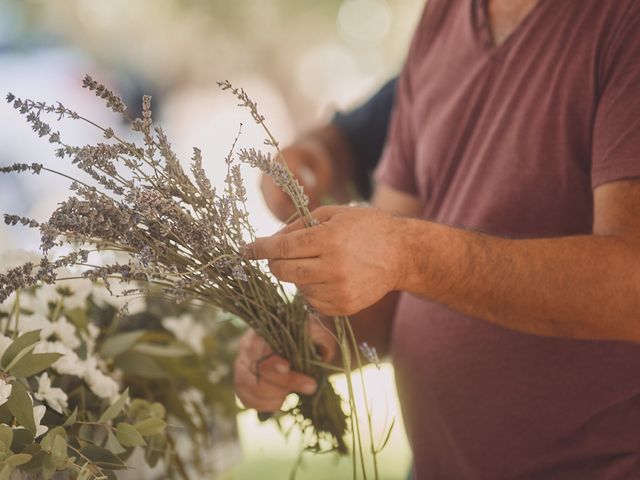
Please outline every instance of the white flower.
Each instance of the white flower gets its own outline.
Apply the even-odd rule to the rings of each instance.
[[[88,355],[93,355],[95,350],[96,340],[100,333],[100,329],[95,325],[91,323],[87,325],[87,332],[80,332],[80,335],[85,344],[86,350]]]
[[[204,406],[204,395],[201,391],[191,387],[181,393],[180,397],[181,397],[184,409],[189,415],[193,423],[198,427],[202,427],[202,419],[198,412],[203,410]]]
[[[85,362],[81,360],[75,352],[61,342],[57,341],[54,342],[49,341],[37,343],[33,353],[59,353],[64,355],[52,364],[52,368],[60,374],[71,375],[83,378],[86,370]]]
[[[47,371],[38,378],[38,391],[34,393],[35,398],[46,403],[54,410],[59,413],[61,413],[68,407],[67,400],[68,400],[67,396],[63,390],[59,388],[51,386],[51,381],[48,376]]]
[[[111,305],[117,308],[121,306],[118,301],[120,298],[111,295],[107,289],[102,285],[96,283],[91,293],[92,299],[93,301],[98,307],[103,308],[107,305]]]
[[[4,353],[5,351],[8,347],[10,345],[14,342],[13,341],[12,339],[1,334],[0,335],[0,358]]]
[[[100,333],[100,329],[95,325],[91,323],[87,325],[88,337],[93,340],[94,340],[98,337]]]
[[[77,376],[75,377],[83,378],[86,371],[85,362],[80,359],[74,351],[70,354],[64,355],[53,364],[52,366],[59,374]]]
[[[229,373],[229,366],[224,364],[219,364],[216,368],[209,372],[208,376],[208,380],[212,383],[217,383]]]
[[[46,407],[43,405],[33,406],[34,419],[36,427],[36,438],[42,435],[48,431],[48,427],[40,424],[41,421],[46,411]]]
[[[89,387],[97,396],[114,401],[119,395],[119,384],[113,379],[102,372],[98,367],[96,357],[90,357],[85,363],[85,372],[84,379]]]
[[[7,383],[6,383],[4,379],[0,379],[0,405],[2,405],[7,402],[11,393],[12,389],[12,385]]]
[[[64,296],[63,299],[64,307],[69,310],[81,307],[85,307],[86,301],[87,298],[92,291],[93,285],[91,281],[87,279],[74,279],[63,282],[62,286],[67,288],[71,291],[71,296]],[[75,275],[73,273],[65,269],[67,272],[59,272],[60,276],[70,277]]]
[[[40,337],[43,340],[47,339],[53,332],[53,327],[50,321],[46,317],[46,316],[40,313],[35,313],[29,316],[23,315],[20,316],[18,326],[18,330],[22,333],[24,333],[36,330],[41,330]]]
[[[39,286],[38,286],[33,295],[25,295],[20,297],[21,305],[30,310],[41,315],[46,316],[50,313],[49,303],[57,303],[60,299],[60,295],[57,291],[57,286],[54,284],[44,284]]]
[[[52,322],[44,315],[40,313],[35,313],[28,316],[21,316],[18,325],[20,333],[24,333],[35,330],[41,330],[40,335],[41,340],[46,340],[54,335],[66,346],[72,349],[77,348],[82,344],[76,335],[76,328],[62,315],[57,321]]]
[[[127,309],[129,315],[134,315],[145,312],[147,310],[147,306],[146,299],[140,296],[134,296],[130,297],[127,297]]]
[[[202,323],[198,322],[189,314],[182,314],[179,318],[173,317],[166,317],[162,322],[163,326],[172,333],[176,338],[189,346],[195,353],[200,354],[204,353],[203,339],[207,332],[205,327]]]
[[[52,332],[63,344],[71,349],[77,348],[82,344],[76,335],[76,329],[74,325],[68,322],[66,318],[62,316],[57,321],[52,323]]]
[[[131,287],[127,286],[120,286],[117,284],[112,285],[111,288],[112,294],[103,286],[94,283],[94,287],[91,293],[93,301],[101,308],[109,304],[119,310],[126,306],[129,314],[132,315],[146,311],[147,306],[145,297],[134,295],[132,296],[124,295],[124,291]]]
[[[11,312],[14,307],[14,303],[17,297],[17,296],[16,292],[14,292],[10,294],[0,306],[5,312]]]

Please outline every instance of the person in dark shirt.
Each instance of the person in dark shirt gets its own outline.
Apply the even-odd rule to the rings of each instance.
[[[324,203],[338,200],[343,202],[351,199],[356,194],[363,199],[368,200],[372,192],[372,173],[377,166],[382,154],[392,110],[397,78],[393,78],[359,107],[347,112],[336,112],[329,125],[308,133],[282,151],[291,171],[300,179],[310,199],[311,208],[315,208]],[[261,185],[265,200],[273,213],[282,221],[289,219],[294,212],[290,199],[265,175],[262,179]]]

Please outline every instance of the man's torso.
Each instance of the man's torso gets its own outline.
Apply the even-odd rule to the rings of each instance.
[[[592,188],[607,178],[592,164],[593,130],[611,40],[626,8],[633,0],[614,2],[598,0],[541,0],[501,44],[495,46],[487,9],[477,0],[430,0],[410,54],[406,89],[411,95],[410,117],[404,124],[415,138],[409,176],[396,184],[387,172],[390,185],[419,196],[425,219],[513,238],[561,236],[591,233],[593,212]],[[407,426],[415,456],[416,478],[524,478],[557,479],[632,478],[640,473],[637,463],[640,455],[640,347],[619,342],[590,342],[532,336],[497,327],[404,293],[397,311],[393,336],[393,358]]]

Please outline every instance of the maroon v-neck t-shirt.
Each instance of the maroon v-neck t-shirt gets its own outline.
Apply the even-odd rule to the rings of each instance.
[[[504,43],[494,47],[485,2],[478,0],[429,0],[401,75],[387,146],[375,177],[381,183],[419,198],[425,219],[511,238],[555,237],[591,233],[593,219],[593,190],[606,183],[640,176],[640,0],[541,0]],[[398,388],[418,479],[562,479],[571,480],[640,478],[640,345],[609,341],[582,341],[536,336],[508,330],[406,293],[401,296],[394,323],[392,349]]]

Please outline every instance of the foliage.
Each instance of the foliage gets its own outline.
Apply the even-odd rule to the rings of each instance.
[[[118,472],[130,468],[127,462],[136,449],[142,451],[145,465],[152,467],[160,462],[166,477],[195,478],[212,472],[202,455],[226,434],[232,436],[236,409],[228,366],[233,354],[234,341],[242,330],[234,321],[221,322],[217,313],[201,306],[171,304],[155,296],[134,300],[138,310],[128,314],[125,321],[122,301],[87,280],[61,286],[43,285],[16,293],[0,307],[0,478],[8,478],[14,470],[48,479],[57,472],[79,479],[115,478]],[[176,450],[176,438],[181,444],[180,452],[192,452],[188,458]]]

